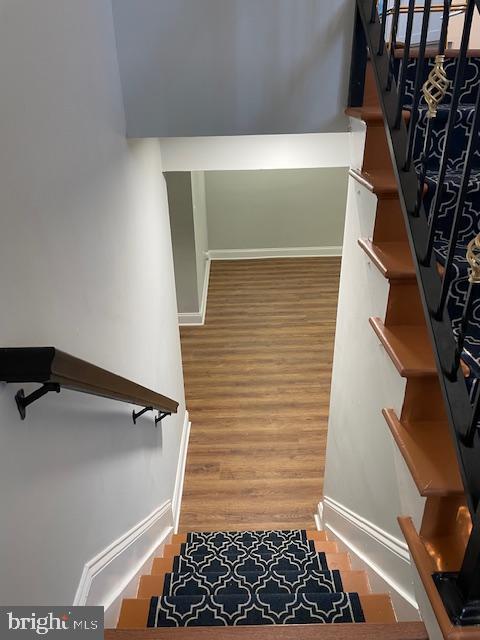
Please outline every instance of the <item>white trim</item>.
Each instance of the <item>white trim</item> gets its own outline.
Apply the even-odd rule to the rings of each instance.
[[[305,257],[338,256],[342,256],[342,246],[325,246],[321,247],[301,247],[279,248],[238,249],[211,250],[208,252],[210,260],[235,260],[256,259],[296,257]]]
[[[359,529],[371,537],[384,546],[390,551],[398,556],[407,563],[410,563],[410,556],[406,542],[397,538],[348,508],[332,498],[325,496],[323,500],[323,508],[328,507],[352,523]]]
[[[186,410],[179,453],[176,478],[174,492],[172,502],[172,506],[174,525],[174,533],[178,533],[178,528],[180,516],[184,480],[186,463],[191,423],[189,420],[189,414]]]
[[[152,513],[131,528],[90,560],[85,563],[73,603],[74,606],[96,605],[103,606],[105,610],[105,626],[115,626],[118,616],[122,598],[135,595],[139,576],[149,571],[149,565],[154,555],[158,555],[160,547],[166,543],[173,530],[172,502],[168,500],[155,509]]]
[[[266,169],[317,168],[349,167],[349,132],[331,133],[253,135],[176,137],[160,138],[162,157],[163,171],[259,170]]]
[[[358,568],[368,568],[374,590],[385,588],[390,589],[397,613],[403,612],[406,620],[413,613],[418,612],[418,607],[413,590],[410,556],[406,543],[328,496],[324,496],[323,503],[320,503],[318,516],[324,529],[331,533],[356,559]]]
[[[202,294],[202,298],[199,311],[190,313],[178,313],[178,321],[180,326],[204,325],[207,305],[209,283],[211,262],[209,256],[206,263],[204,282]]]

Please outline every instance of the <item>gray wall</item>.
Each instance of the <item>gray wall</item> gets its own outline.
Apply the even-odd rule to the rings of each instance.
[[[150,417],[132,425],[131,405],[68,391],[49,395],[28,409],[27,420],[21,422],[13,396],[21,385],[0,385],[0,603],[71,606],[85,564],[172,497],[185,412],[182,370],[166,192],[158,140],[145,140],[127,143],[111,12],[110,0],[2,0],[0,7],[0,77],[2,93],[0,104],[0,274],[0,333],[2,347],[52,345],[180,401],[179,414],[169,417],[167,427],[155,429]],[[113,592],[125,577],[117,574],[108,585]],[[28,393],[38,385],[25,385]]]
[[[171,229],[178,311],[181,313],[198,311],[199,305],[196,250],[195,245],[194,219],[193,214],[191,174],[188,172],[173,172],[165,174],[168,192],[169,212]]]
[[[209,245],[210,250],[328,246],[341,246],[342,242],[346,202],[347,168],[316,169],[269,170],[257,171],[218,171],[206,172],[206,181]]]
[[[346,130],[346,120],[342,112],[346,104],[355,0],[250,0],[113,0],[117,44],[129,137],[221,135],[272,133],[324,132]]]
[[[208,240],[205,174],[203,171],[193,171],[191,175],[192,203],[194,224],[196,262],[197,277],[198,299],[200,305],[204,294],[205,274],[207,262]]]

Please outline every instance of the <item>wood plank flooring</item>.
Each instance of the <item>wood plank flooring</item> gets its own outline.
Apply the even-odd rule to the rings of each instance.
[[[313,516],[322,493],[331,372],[340,265],[340,258],[299,258],[237,261],[213,261],[211,270],[206,322],[203,327],[181,327],[181,336],[187,405],[192,423],[179,531],[309,528],[314,526]]]

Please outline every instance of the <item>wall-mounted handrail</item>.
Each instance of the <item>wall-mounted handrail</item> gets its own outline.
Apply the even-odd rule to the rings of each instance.
[[[25,398],[22,389],[17,393],[16,399],[20,414],[24,419],[27,406],[49,391],[59,392],[62,388],[145,407],[149,407],[167,415],[177,412],[178,402],[111,372],[52,347],[31,347],[27,348],[0,348],[0,381],[11,383],[39,383],[43,386]]]

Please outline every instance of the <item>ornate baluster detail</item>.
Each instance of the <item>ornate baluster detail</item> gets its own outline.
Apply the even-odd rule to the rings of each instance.
[[[450,82],[447,77],[444,67],[445,55],[437,55],[435,59],[435,64],[422,88],[423,95],[428,107],[428,111],[427,118],[436,118],[438,105],[443,101],[449,86]]]
[[[468,281],[474,284],[480,284],[480,232],[475,238],[468,243],[467,248],[467,261],[470,266],[468,273]]]
[[[473,311],[473,303],[475,298],[474,293],[475,285],[480,284],[480,233],[476,237],[471,240],[467,246],[466,258],[469,265],[468,274],[468,278],[469,284],[466,296],[465,303],[459,327],[459,332],[457,338],[457,348],[454,369],[456,370],[460,362],[461,354],[464,344],[467,331]]]
[[[466,256],[469,266],[468,274],[469,286],[464,311],[462,317],[458,346],[460,351],[460,339],[462,342],[462,347],[469,319],[473,309],[473,289],[475,285],[480,284],[480,233],[471,240],[467,246],[467,251]],[[477,387],[476,391],[471,423],[463,438],[465,444],[471,447],[478,427],[480,416],[480,386],[477,381]]]

